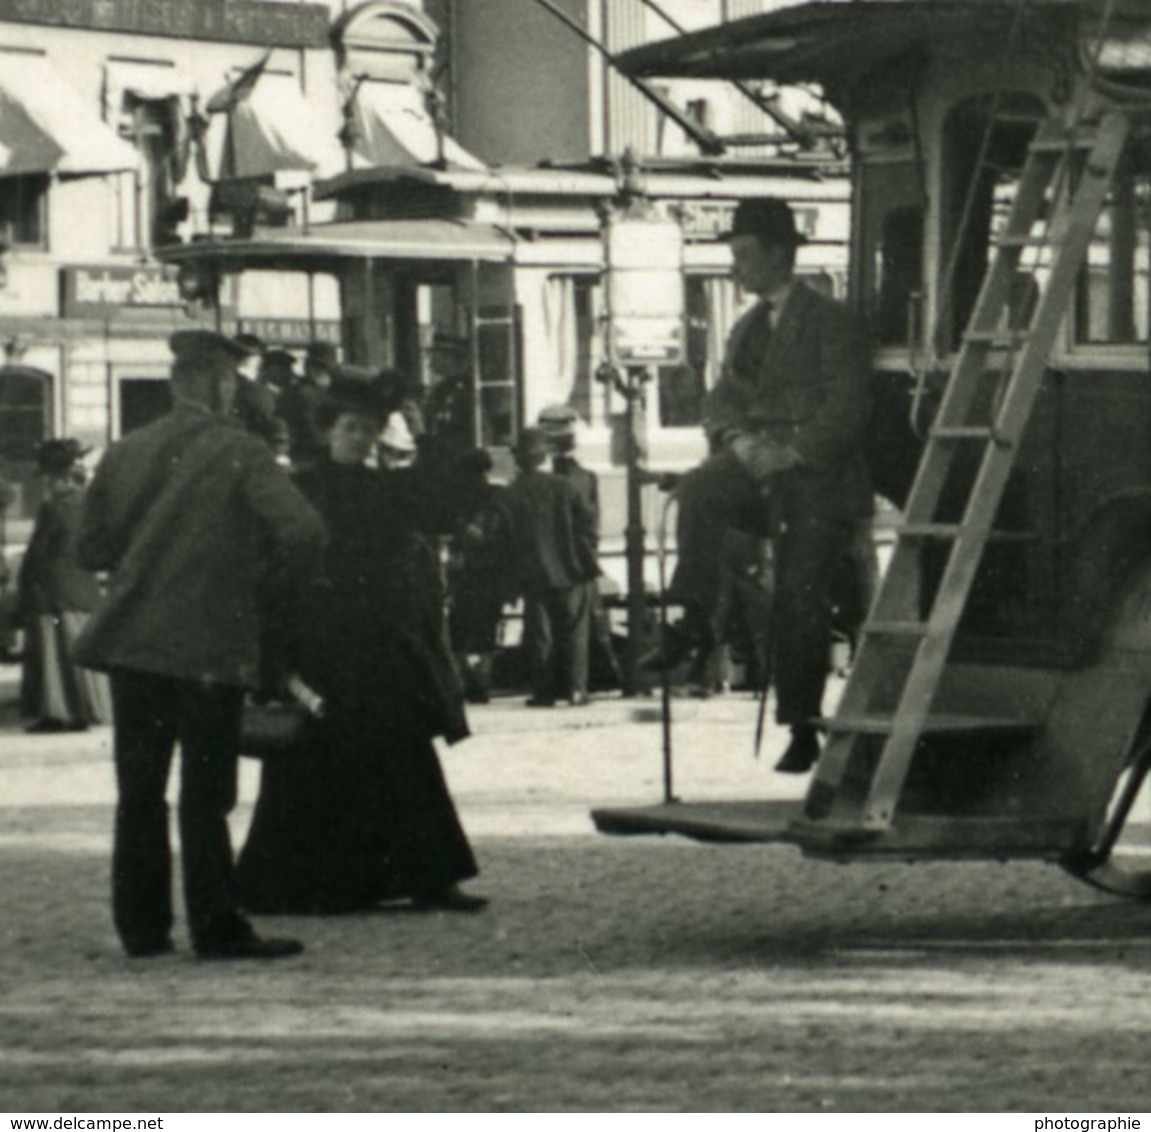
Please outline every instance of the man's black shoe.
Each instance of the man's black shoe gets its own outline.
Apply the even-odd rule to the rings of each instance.
[[[252,935],[221,943],[196,947],[199,958],[215,960],[239,960],[243,959],[266,960],[295,956],[303,952],[304,946],[300,941],[291,939],[263,938]]]
[[[531,708],[554,708],[556,704],[555,698],[534,697],[534,696],[525,701],[525,706]]]
[[[781,773],[801,774],[807,772],[815,765],[820,753],[819,739],[814,729],[806,727],[793,727],[791,740],[783,755],[774,767],[775,771]]]
[[[159,957],[173,953],[175,949],[173,941],[167,937],[163,937],[156,939],[145,939],[124,941],[124,947],[128,956],[132,958],[152,958]]]

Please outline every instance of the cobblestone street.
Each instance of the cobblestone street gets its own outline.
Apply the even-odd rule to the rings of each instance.
[[[118,951],[106,905],[112,793],[107,730],[64,739],[26,736],[10,723],[0,738],[3,951],[0,960],[0,1094],[10,1111],[709,1110],[738,1111],[932,1110],[1127,1111],[1151,1108],[1141,1038],[1151,1026],[1151,911],[1100,895],[1041,864],[836,866],[807,860],[788,846],[704,847],[676,839],[610,839],[593,833],[588,808],[659,798],[658,703],[599,700],[586,710],[528,713],[512,700],[472,712],[476,737],[445,754],[445,764],[484,873],[474,887],[493,898],[490,910],[476,918],[392,911],[337,918],[260,921],[307,941],[305,956],[273,965],[205,964],[191,957],[178,924],[180,951],[172,958],[132,963]],[[677,702],[677,789],[683,797],[800,796],[803,785],[769,771],[782,735],[771,732],[761,761],[752,759],[753,701],[735,698]],[[259,768],[245,762],[236,838],[248,820]]]

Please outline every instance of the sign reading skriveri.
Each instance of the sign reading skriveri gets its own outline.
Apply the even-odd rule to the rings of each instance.
[[[610,221],[605,230],[609,320],[609,352],[613,363],[623,365],[676,364],[682,360],[684,348],[684,295],[682,231],[677,221],[663,218],[641,219],[622,218]]]

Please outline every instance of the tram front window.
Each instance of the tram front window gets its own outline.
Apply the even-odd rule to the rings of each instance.
[[[1120,173],[1096,228],[1087,263],[1080,277],[1075,314],[1075,340],[1078,345],[1117,345],[1146,343],[1149,339],[1149,292],[1148,277],[1150,240],[1148,211],[1151,206],[1151,171],[1126,171]]]
[[[942,346],[954,349],[970,317],[990,259],[993,232],[1005,221],[1031,141],[1047,111],[1039,99],[1029,94],[1001,93],[969,99],[952,108],[944,126],[941,208],[943,257],[938,328]],[[1027,288],[1020,287],[1020,303],[1031,301]]]

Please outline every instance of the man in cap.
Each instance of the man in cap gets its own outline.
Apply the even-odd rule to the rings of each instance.
[[[579,674],[587,672],[589,585],[598,573],[595,549],[595,517],[585,497],[566,479],[542,470],[551,449],[547,436],[538,428],[527,428],[518,438],[514,453],[519,475],[498,499],[496,533],[510,548],[510,566],[518,592],[524,596],[524,643],[528,661],[532,693],[527,703],[534,707],[552,707],[560,697],[578,706],[587,702],[576,683]]]
[[[275,463],[266,445],[237,425],[232,413],[242,346],[211,331],[187,330],[171,336],[173,409],[168,415],[112,444],[98,468],[84,506],[77,546],[80,563],[90,569],[112,571],[108,596],[86,625],[74,651],[78,663],[111,674],[118,798],[113,853],[113,915],[125,951],[138,958],[172,951],[170,852],[165,791],[175,744],[181,745],[180,827],[185,899],[193,947],[203,958],[265,959],[300,952],[297,941],[259,938],[237,908],[227,816],[235,803],[238,749],[244,688],[258,677],[256,586],[261,546],[272,546],[301,568],[319,554],[325,538],[322,520]]]
[[[730,235],[736,282],[760,299],[735,325],[728,342],[722,377],[709,396],[705,412],[727,451],[720,460],[755,481],[763,492],[774,543],[775,589],[772,614],[778,722],[791,727],[792,741],[775,769],[798,774],[811,768],[820,753],[815,721],[820,715],[829,660],[831,580],[860,519],[872,513],[872,494],[862,447],[870,411],[868,354],[847,308],[794,279],[796,250],[803,242],[790,207],[780,199],[743,200],[736,209]]]
[[[316,420],[316,415],[338,367],[335,348],[328,342],[314,341],[307,347],[302,375],[292,374],[290,383],[281,391],[276,404],[276,414],[288,424],[290,439],[290,453],[293,466],[298,467],[308,466],[323,456],[326,450],[326,439]]]

